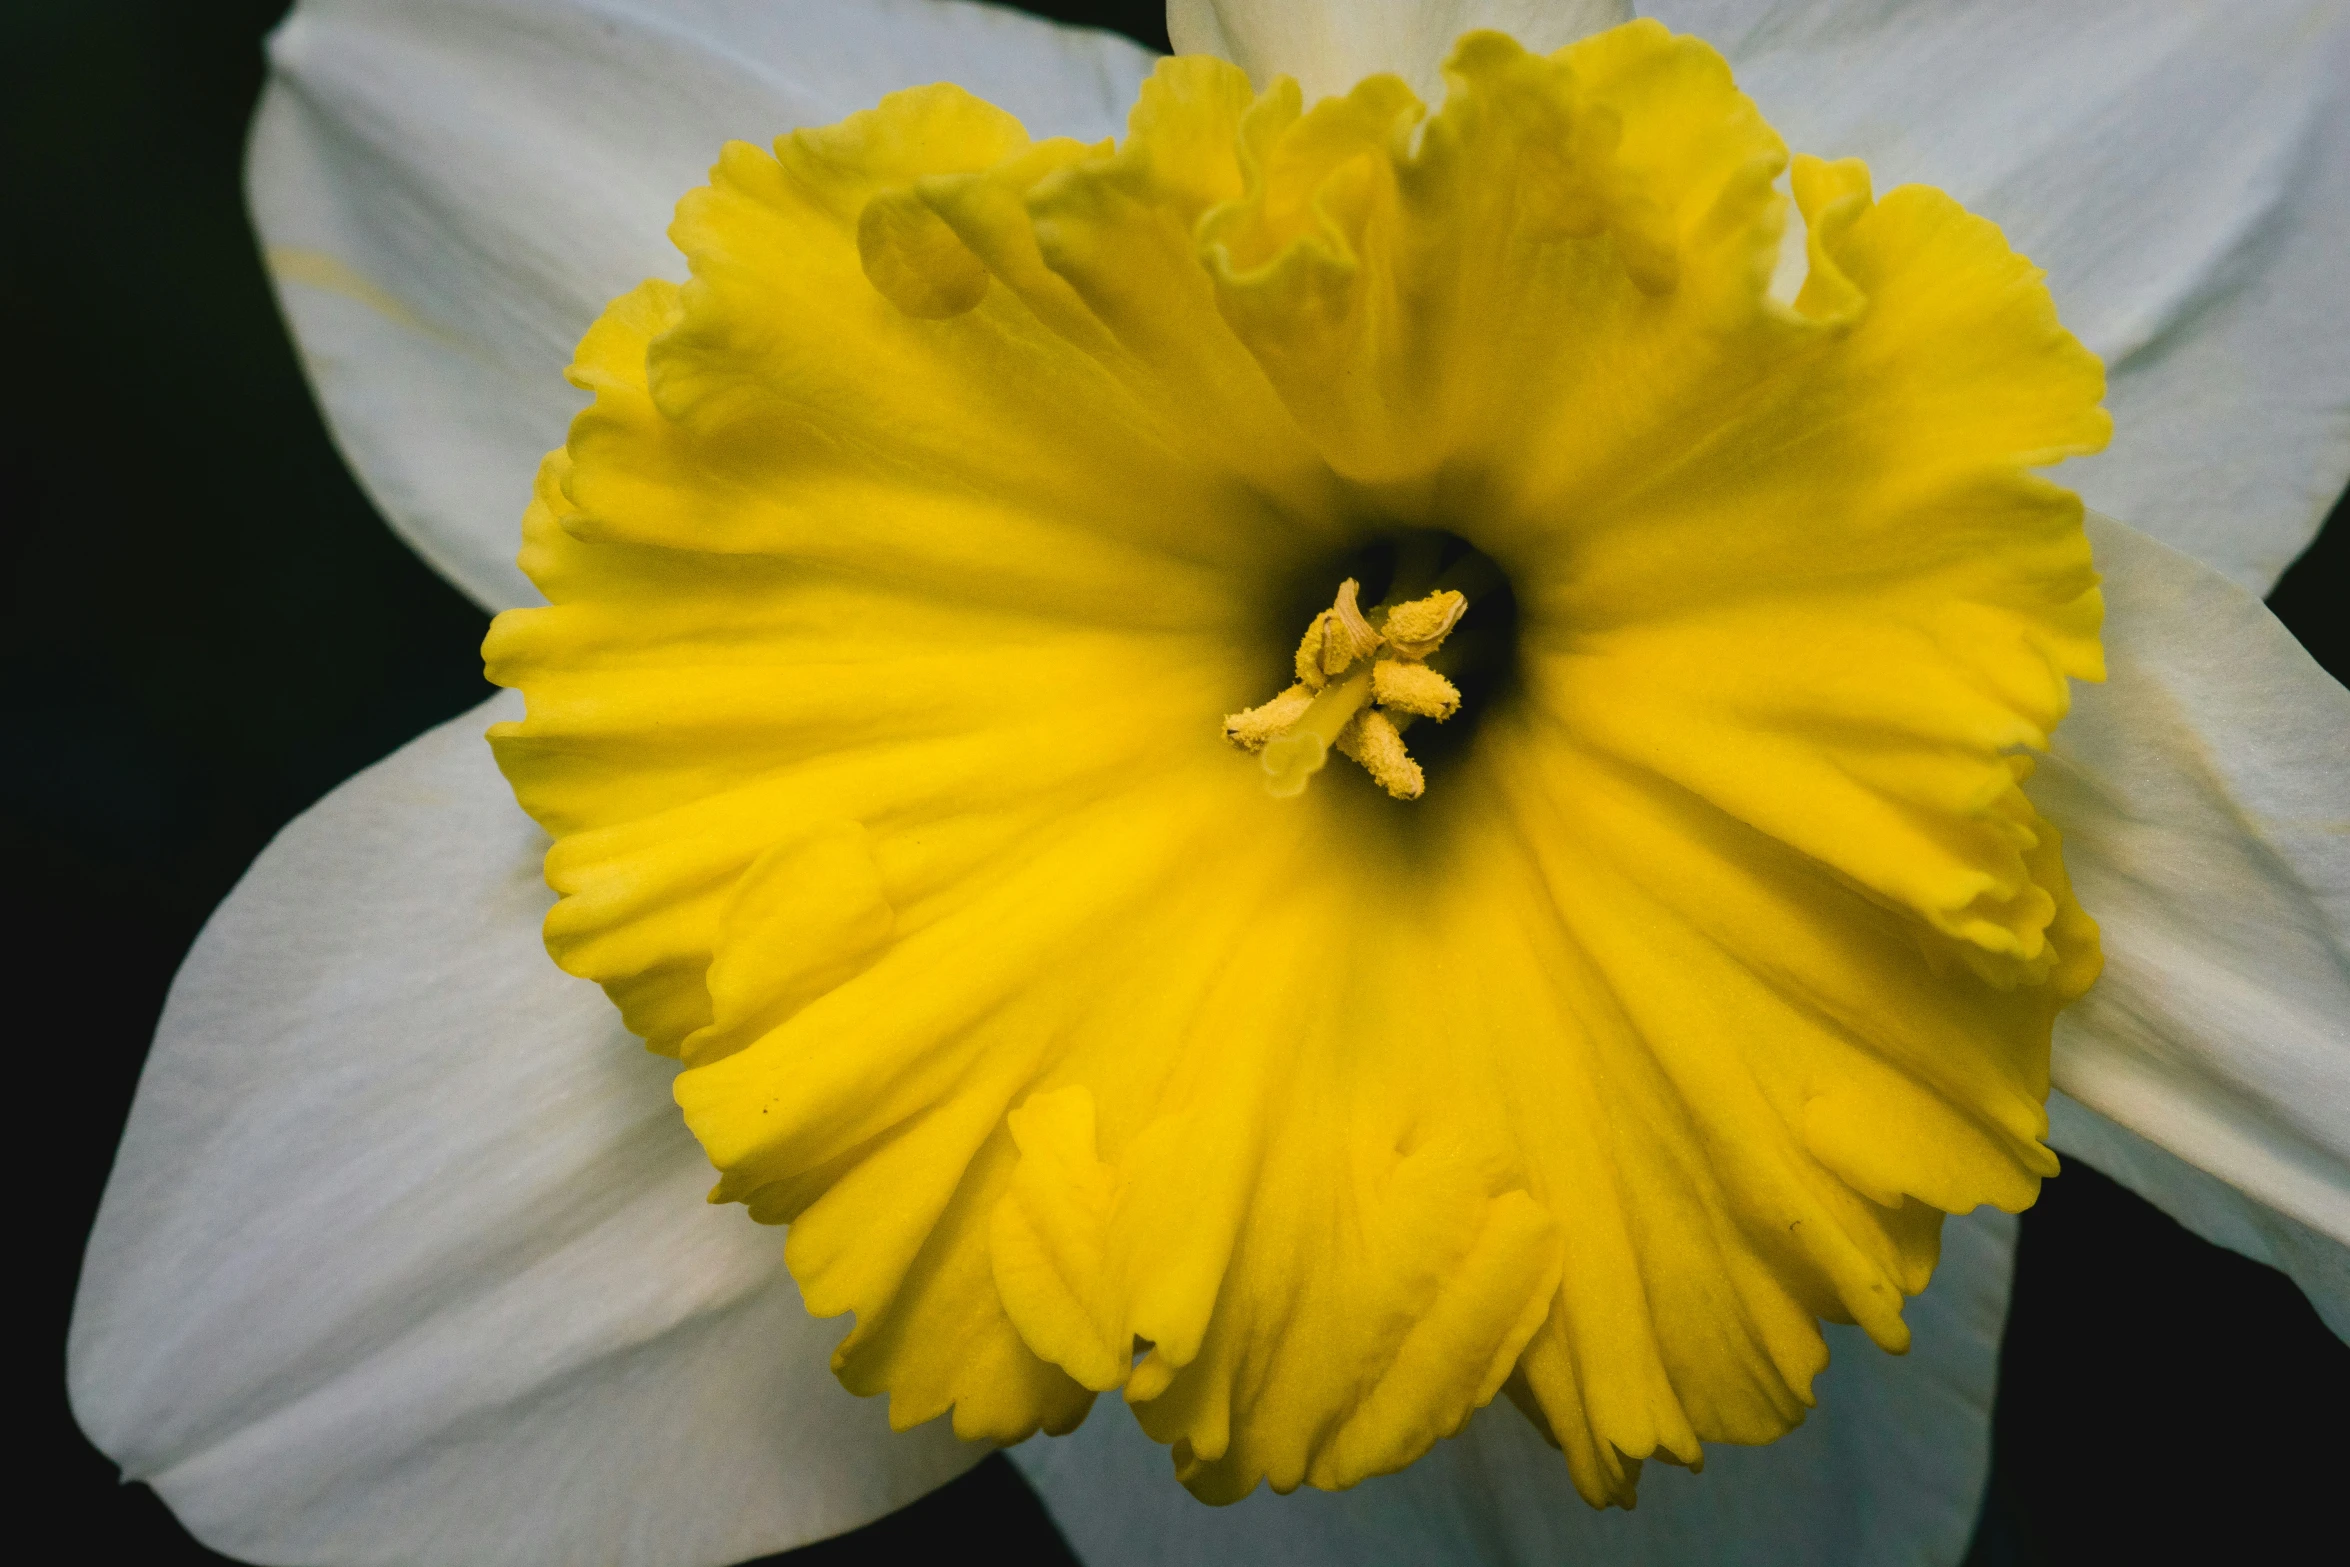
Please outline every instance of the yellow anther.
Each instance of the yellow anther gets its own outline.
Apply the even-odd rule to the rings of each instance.
[[[1457,590],[1444,590],[1390,609],[1383,630],[1395,656],[1410,661],[1424,660],[1439,647],[1469,607],[1467,597]]]
[[[1225,736],[1233,743],[1253,752],[1259,750],[1271,739],[1292,725],[1307,712],[1314,700],[1314,691],[1303,683],[1292,685],[1266,704],[1226,717]]]
[[[1375,781],[1392,797],[1402,800],[1419,799],[1425,788],[1424,772],[1404,747],[1397,725],[1377,708],[1363,708],[1337,738],[1336,747],[1367,770]]]
[[[1297,649],[1294,659],[1294,668],[1298,681],[1311,691],[1318,691],[1327,682],[1321,665],[1325,639],[1325,627],[1331,618],[1329,611],[1321,611],[1311,621]]]
[[[1225,717],[1225,738],[1242,749],[1259,753],[1269,791],[1283,799],[1301,794],[1333,748],[1361,764],[1391,796],[1409,801],[1425,792],[1424,773],[1402,744],[1401,727],[1391,713],[1442,721],[1458,711],[1462,697],[1449,679],[1421,662],[1441,645],[1467,609],[1466,595],[1449,589],[1387,610],[1383,627],[1375,627],[1359,608],[1359,583],[1349,578],[1339,587],[1332,606],[1313,617],[1294,659],[1297,682],[1263,705]]]
[[[1439,721],[1449,718],[1460,707],[1460,691],[1442,674],[1422,663],[1383,658],[1373,666],[1373,699],[1384,707]]]
[[[1310,624],[1296,654],[1295,666],[1300,682],[1317,691],[1328,681],[1346,672],[1355,662],[1376,652],[1384,640],[1379,630],[1372,626],[1359,609],[1359,584],[1351,577],[1341,584],[1331,609],[1319,613]]]
[[[1376,652],[1383,640],[1382,633],[1371,625],[1359,608],[1359,584],[1352,577],[1342,583],[1334,599],[1324,665],[1333,674],[1341,672],[1345,665],[1330,665],[1329,659],[1342,651],[1349,662]]]

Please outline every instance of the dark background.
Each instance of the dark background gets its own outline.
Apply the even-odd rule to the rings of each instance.
[[[262,77],[259,44],[283,0],[9,0],[0,20],[8,182],[4,290],[15,414],[0,420],[0,502],[8,521],[0,839],[16,936],[5,940],[27,1086],[17,1218],[28,1253],[19,1323],[32,1387],[19,1404],[19,1534],[69,1539],[84,1560],[173,1564],[218,1561],[79,1436],[62,1397],[62,1346],[80,1252],[167,982],[203,919],[275,829],[354,771],[487,695],[476,656],[485,618],[395,541],[328,446],[259,270],[238,189],[242,134]],[[2192,1238],[2162,1215],[2076,1163],[2026,1216],[1997,1412],[1994,1479],[1973,1559],[1979,1563],[2136,1562],[2213,1549],[2244,1556],[2338,1535],[2350,1359],[2282,1276]],[[1001,1457],[908,1511],[789,1559],[817,1563],[901,1561],[981,1544],[1006,1561],[1069,1560],[1033,1498]],[[2320,541],[2271,596],[2275,609],[2338,678],[2344,675],[2341,506]],[[1113,26],[1165,48],[1158,6],[1067,4],[1025,9]]]

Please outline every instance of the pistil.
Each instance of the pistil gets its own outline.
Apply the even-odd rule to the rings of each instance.
[[[1310,700],[1302,715],[1286,729],[1264,743],[1260,754],[1268,792],[1279,798],[1292,798],[1304,791],[1313,774],[1324,768],[1329,750],[1355,720],[1372,694],[1373,666],[1364,662],[1345,678],[1327,686]]]

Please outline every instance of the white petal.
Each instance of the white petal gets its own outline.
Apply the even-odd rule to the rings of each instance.
[[[218,1551],[263,1563],[719,1567],[853,1527],[910,1501],[982,1456],[937,1425],[896,1437],[879,1402],[852,1399],[827,1372],[828,1352],[847,1324],[809,1319],[781,1263],[780,1234],[702,1201],[712,1173],[670,1102],[670,1064],[646,1055],[596,988],[556,972],[540,947],[542,835],[519,813],[480,736],[492,718],[519,716],[519,699],[504,695],[362,773],[283,831],[213,917],[175,981],[89,1247],[69,1344],[70,1391],[83,1429]]]
[[[1721,46],[1766,115],[1798,151],[1868,159],[1881,192],[1905,181],[1937,185],[2001,224],[2014,246],[2046,268],[2063,319],[2107,363],[2116,435],[2107,453],[2066,465],[2060,477],[2092,504],[2264,593],[2312,537],[2350,474],[2350,311],[2343,308],[2350,241],[2350,8],[2335,0],[2128,4],[2048,3],[1999,7],[1861,4],[1846,0],[1643,0],[1641,10]]]
[[[2160,1207],[2200,1237],[2286,1273],[2296,1281],[2327,1325],[2339,1336],[2350,1341],[2350,1248],[2261,1204],[2059,1092],[2050,1099],[2050,1143],[2067,1156],[2084,1161]]]
[[[2198,563],[2113,521],[2092,515],[2089,530],[2105,580],[2107,683],[2082,687],[2029,791],[2064,834],[2064,856],[2083,906],[2101,923],[2107,968],[2091,992],[2058,1019],[2055,1084],[2083,1105],[2312,1231],[2350,1242],[2350,693],[2325,673],[2256,599]],[[2145,1194],[2194,1223],[2158,1189]],[[2075,1151],[2105,1167],[2087,1144]]]
[[[1885,1356],[1852,1327],[1830,1327],[1833,1362],[1815,1385],[1818,1406],[1799,1430],[1767,1448],[1709,1448],[1702,1475],[1649,1464],[1635,1511],[1593,1511],[1572,1491],[1562,1462],[1515,1409],[1500,1401],[1412,1467],[1341,1493],[1256,1494],[1231,1508],[1204,1508],[1172,1483],[1169,1456],[1108,1398],[1071,1437],[1032,1440],[1011,1451],[1088,1567],[1422,1567],[1422,1563],[1690,1567],[1733,1562],[1745,1567],[1873,1567],[1892,1562],[1956,1563],[1966,1549],[1988,1472],[1989,1421],[2012,1268],[2015,1220],[1987,1210],[1949,1221],[1935,1283],[1907,1308],[1914,1346],[1906,1357]]]
[[[1261,87],[1284,73],[1297,78],[1309,100],[1346,91],[1368,75],[1388,71],[1406,78],[1430,105],[1442,99],[1441,63],[1460,34],[1486,27],[1508,33],[1529,48],[1544,53],[1630,18],[1631,0],[1168,0],[1168,33],[1177,52],[1214,54],[1241,64]]]
[[[537,600],[512,562],[537,458],[560,441],[580,400],[561,376],[577,340],[607,301],[649,275],[682,276],[682,262],[663,236],[678,196],[702,182],[725,140],[767,141],[798,126],[833,122],[898,88],[949,79],[1020,114],[1036,135],[1117,133],[1152,56],[1116,35],[1063,28],[993,7],[928,0],[307,0],[271,41],[271,70],[248,153],[248,193],[288,320],[339,447],[391,524],[437,568],[490,609]]]

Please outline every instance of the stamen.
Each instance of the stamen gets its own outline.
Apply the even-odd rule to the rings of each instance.
[[[1373,707],[1360,712],[1338,738],[1337,745],[1341,752],[1362,765],[1390,796],[1405,800],[1418,799],[1425,790],[1424,772],[1404,747],[1398,726],[1381,711]]]
[[[1319,613],[1310,624],[1296,654],[1295,667],[1301,683],[1318,692],[1329,679],[1344,673],[1355,661],[1375,653],[1384,639],[1358,609],[1359,584],[1351,577],[1341,584],[1331,609]]]
[[[1340,585],[1331,608],[1314,616],[1293,660],[1298,682],[1260,706],[1225,717],[1225,738],[1242,749],[1259,753],[1269,792],[1282,799],[1300,795],[1334,748],[1362,766],[1393,797],[1410,801],[1424,794],[1425,774],[1403,745],[1400,729],[1419,716],[1442,722],[1459,710],[1462,695],[1448,678],[1425,664],[1466,613],[1468,597],[1449,587],[1386,609],[1378,626],[1359,607],[1359,584],[1351,577]]]
[[[1458,710],[1461,700],[1460,692],[1448,678],[1425,664],[1387,658],[1373,665],[1373,697],[1381,706],[1442,722]]]
[[[1303,717],[1315,699],[1315,692],[1304,684],[1294,684],[1266,704],[1227,717],[1225,721],[1226,738],[1251,753],[1260,750],[1267,742]]]
[[[1466,611],[1469,600],[1457,590],[1444,590],[1412,602],[1398,605],[1390,611],[1385,624],[1385,634],[1398,657],[1409,660],[1424,660],[1438,648]]]

